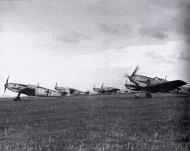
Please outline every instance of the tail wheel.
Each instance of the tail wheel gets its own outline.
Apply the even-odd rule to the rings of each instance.
[[[151,93],[145,93],[145,97],[148,98],[152,98],[152,97]]]
[[[13,101],[20,101],[22,99],[20,97],[16,97]]]

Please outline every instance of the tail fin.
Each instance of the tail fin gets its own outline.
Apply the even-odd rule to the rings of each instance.
[[[57,87],[57,83],[56,81],[55,90]]]
[[[101,89],[103,89],[103,87],[104,83],[102,83]]]

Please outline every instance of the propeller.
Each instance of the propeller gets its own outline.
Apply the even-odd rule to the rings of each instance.
[[[136,66],[135,70],[133,71],[132,76],[134,76],[135,75],[139,68],[139,66]]]
[[[126,72],[125,76],[127,79],[128,77],[131,85],[132,77],[133,76],[137,73],[138,69],[139,71],[139,66],[137,65],[135,69],[131,75],[128,75]]]
[[[136,67],[131,75],[130,75],[126,73],[125,76],[125,77],[130,78],[128,77],[134,76],[139,69],[139,66],[136,66]]]
[[[4,93],[5,93],[7,86],[9,78],[9,75],[4,86]]]
[[[131,77],[134,76],[139,69],[139,68],[138,64],[131,75],[128,75],[126,72],[125,77],[128,78],[129,78],[130,82],[131,85]]]

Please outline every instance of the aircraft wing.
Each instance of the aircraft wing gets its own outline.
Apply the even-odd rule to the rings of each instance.
[[[121,89],[116,88],[112,88],[110,89],[109,89],[105,92],[110,93],[115,93]]]
[[[161,83],[157,84],[144,87],[141,87],[141,90],[143,90],[153,93],[160,92],[164,92],[166,93],[178,88],[188,83],[185,82],[180,80],[175,80],[173,81],[168,81]]]
[[[130,90],[136,91],[140,91],[141,89],[141,87],[137,85],[131,84],[125,84],[125,87]]]
[[[22,93],[29,96],[35,96],[35,89],[31,88],[25,88],[18,93]]]

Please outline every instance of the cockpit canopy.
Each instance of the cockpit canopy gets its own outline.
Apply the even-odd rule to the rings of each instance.
[[[37,87],[38,86],[34,85],[28,84],[27,87],[29,88],[33,88],[33,89]]]

